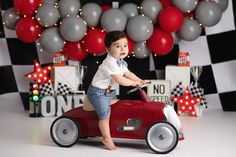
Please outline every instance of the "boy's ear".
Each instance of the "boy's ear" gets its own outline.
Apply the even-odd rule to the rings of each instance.
[[[109,48],[106,47],[106,51],[109,52],[110,51]]]

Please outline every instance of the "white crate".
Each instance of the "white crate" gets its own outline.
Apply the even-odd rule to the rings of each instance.
[[[65,84],[73,90],[71,91],[77,91],[78,89],[79,82],[79,78],[77,68],[76,66],[62,66],[60,67],[53,67],[51,74],[51,76],[54,86],[54,90],[57,90],[58,83],[61,82],[61,83]]]
[[[183,88],[184,91],[186,87],[190,85],[190,67],[184,67],[168,65],[167,67],[166,65],[165,72],[165,78],[166,80],[170,80],[171,82],[171,90],[176,87],[179,83],[180,82],[182,82]]]

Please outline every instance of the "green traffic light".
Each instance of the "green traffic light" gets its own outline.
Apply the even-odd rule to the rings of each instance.
[[[33,96],[33,101],[39,101],[39,97],[37,96]]]

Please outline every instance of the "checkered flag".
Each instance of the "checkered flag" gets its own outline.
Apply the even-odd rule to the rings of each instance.
[[[178,82],[180,83],[176,85],[175,88],[172,89],[171,94],[172,97],[176,97],[183,96],[183,89],[182,82]]]
[[[194,97],[204,98],[205,99],[201,100],[200,105],[204,105],[207,109],[207,102],[205,98],[204,97],[204,89],[200,87],[200,85],[198,83],[196,84],[192,82],[191,81],[190,89],[191,95]]]
[[[72,89],[70,87],[69,88],[67,84],[64,84],[60,82],[58,82],[58,84],[56,94],[59,95],[64,95],[62,96],[68,95],[72,93]]]
[[[54,94],[53,87],[52,89],[52,84],[51,83],[43,82],[45,83],[41,83],[39,87],[40,95],[39,93],[40,97],[47,96],[53,96]]]

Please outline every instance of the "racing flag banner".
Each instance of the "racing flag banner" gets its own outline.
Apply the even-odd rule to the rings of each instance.
[[[171,95],[170,86],[170,81],[168,80],[151,80],[150,79],[151,83],[148,87],[147,89],[147,93],[151,100],[152,101],[164,102],[168,102],[170,99],[170,93]]]

